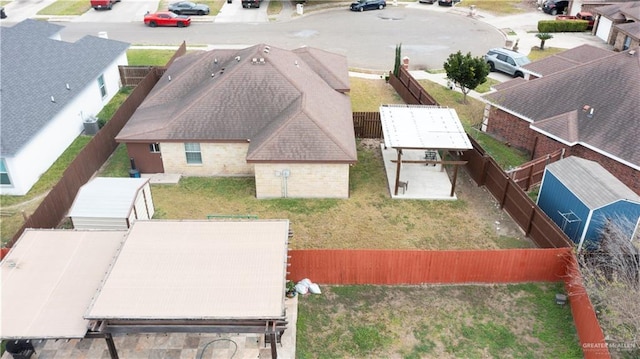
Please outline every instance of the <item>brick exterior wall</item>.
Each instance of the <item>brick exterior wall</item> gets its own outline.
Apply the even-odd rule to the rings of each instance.
[[[256,198],[280,198],[285,196],[293,198],[349,198],[349,164],[255,164]],[[282,173],[285,168],[289,170],[290,175],[286,179],[286,185]]]
[[[533,158],[539,158],[562,148],[565,148],[565,157],[573,155],[597,162],[611,173],[627,186],[640,195],[640,171],[634,169],[579,144],[571,147],[539,133],[529,128],[530,123],[499,109],[492,107],[490,111],[486,132],[516,148],[526,151],[530,154],[533,152]]]
[[[161,143],[160,146],[165,173],[178,173],[187,176],[253,176],[254,172],[253,165],[246,163],[246,157],[249,145],[248,143],[200,143],[200,147],[202,158],[202,164],[187,164],[185,152],[184,143]]]
[[[625,40],[627,36],[628,35],[622,32],[617,32],[613,46],[614,47],[614,51],[623,51],[624,43]],[[632,37],[631,36],[631,40],[630,44],[629,49],[633,49],[639,46],[640,45],[640,41],[637,41],[639,40]]]

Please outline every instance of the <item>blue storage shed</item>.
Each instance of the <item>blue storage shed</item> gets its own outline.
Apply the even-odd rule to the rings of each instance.
[[[596,162],[573,156],[564,159],[546,166],[537,202],[539,207],[555,222],[580,249],[586,245],[597,243],[606,223],[610,221],[624,231],[628,236],[630,240],[637,234],[640,220],[640,197],[600,165]]]

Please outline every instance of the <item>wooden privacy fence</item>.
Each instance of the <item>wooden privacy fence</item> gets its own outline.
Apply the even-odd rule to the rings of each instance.
[[[524,231],[526,235],[534,241],[538,247],[547,248],[572,247],[572,243],[566,235],[529,197],[502,169],[491,157],[487,155],[473,138],[469,137],[473,146],[472,150],[464,151],[461,157],[468,162],[465,167],[470,175],[478,185],[485,186],[498,202],[501,209],[505,210]]]
[[[392,72],[390,75],[389,82],[404,101],[408,104],[432,105],[439,106],[438,102],[433,97],[429,95],[415,78],[413,78],[407,69],[400,65],[398,77],[396,77]]]
[[[292,250],[288,252],[291,257],[288,278],[297,281],[308,277],[314,282],[331,285],[352,285],[357,284],[388,285],[503,283],[536,282],[565,282],[576,329],[586,359],[610,358],[604,337],[591,303],[583,288],[567,274],[577,275],[573,268],[577,264],[570,248],[545,249],[479,250],[449,251],[391,250]]]
[[[353,112],[353,116],[354,128],[356,138],[383,138],[383,133],[380,116],[380,112]]]
[[[80,187],[88,181],[109,157],[118,145],[115,141],[116,136],[136,110],[140,104],[158,81],[160,72],[152,70],[137,86],[118,109],[113,116],[82,150],[64,172],[60,180],[47,195],[39,206],[14,235],[6,247],[12,247],[22,234],[26,228],[55,228],[63,220],[71,206]]]
[[[557,161],[563,158],[565,150],[564,149],[560,149],[552,153],[534,160],[528,162],[518,167],[507,172],[508,176],[521,188],[527,191],[533,186],[541,183],[546,165]]]

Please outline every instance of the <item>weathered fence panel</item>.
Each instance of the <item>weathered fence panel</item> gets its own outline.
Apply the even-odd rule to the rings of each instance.
[[[565,273],[565,262],[561,258],[571,252],[567,247],[555,249],[524,249],[502,250],[454,250],[436,251],[404,250],[293,250],[289,252],[291,256],[290,279],[297,280],[308,277],[315,282],[329,284],[387,284],[458,283],[504,283],[542,281],[548,282],[562,281]]]
[[[353,116],[354,128],[356,138],[383,138],[383,133],[380,116],[380,112],[353,112]]]
[[[560,149],[552,153],[521,165],[517,168],[508,171],[508,174],[519,187],[527,191],[533,186],[541,183],[546,165],[558,161],[564,157],[564,149]]]

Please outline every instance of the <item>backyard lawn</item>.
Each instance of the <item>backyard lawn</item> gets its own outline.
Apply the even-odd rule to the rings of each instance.
[[[563,283],[529,283],[506,285],[405,286],[323,286],[321,295],[307,295],[298,298],[297,357],[301,359],[320,358],[523,358],[557,359],[583,358],[569,307],[555,304],[554,295],[563,291]]]

